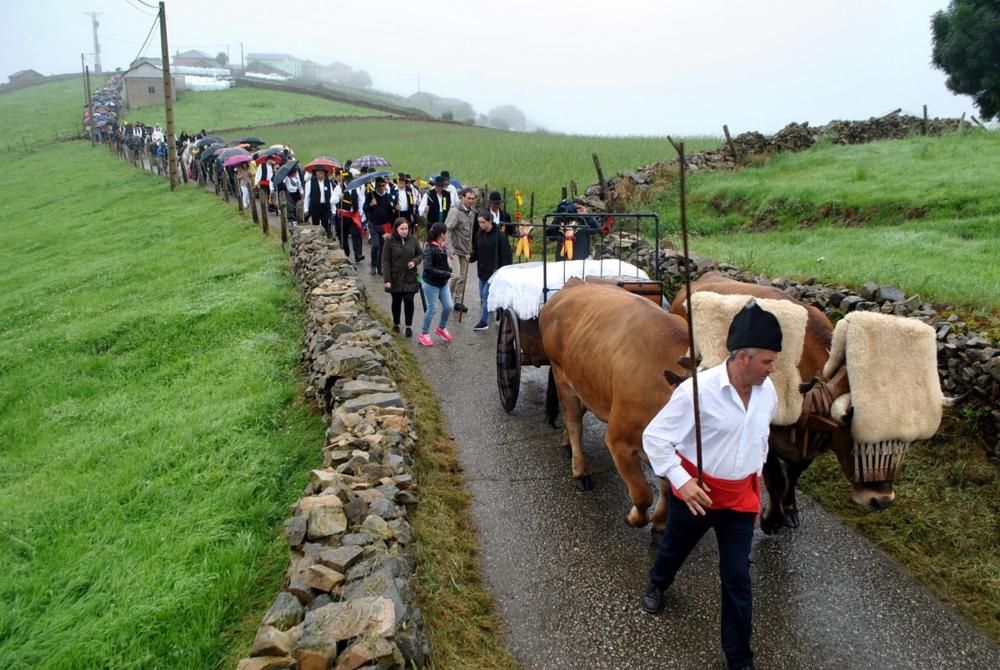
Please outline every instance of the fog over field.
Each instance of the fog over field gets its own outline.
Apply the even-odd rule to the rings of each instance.
[[[588,0],[509,0],[502,2],[423,3],[395,0],[360,2],[302,0],[298,2],[173,0],[167,2],[170,53],[196,48],[213,56],[225,50],[237,65],[243,52],[280,52],[326,64],[338,61],[369,72],[375,88],[407,96],[419,90],[467,100],[482,114],[499,105],[516,105],[534,122],[554,131],[595,134],[720,134],[724,122],[735,132],[754,129],[771,133],[791,120],[821,124],[833,118],[866,118],[899,108],[918,115],[926,103],[932,116],[976,114],[968,98],[953,96],[944,86],[944,74],[931,68],[930,16],[947,5],[946,0],[879,1],[863,0],[761,0],[754,2],[715,0],[625,0],[613,3]],[[138,53],[154,19],[150,0],[38,0],[6,6],[0,30],[0,77],[28,68],[47,74],[80,71],[80,52],[93,52],[90,12],[99,12],[102,61],[106,70],[127,66]],[[154,30],[144,54],[160,56],[158,31]]]

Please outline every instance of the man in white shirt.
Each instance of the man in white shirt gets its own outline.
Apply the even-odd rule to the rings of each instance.
[[[688,555],[708,529],[714,529],[720,554],[722,646],[730,669],[754,668],[750,644],[752,629],[752,598],[749,559],[755,520],[760,510],[760,477],[767,454],[770,424],[777,410],[777,394],[769,377],[781,346],[782,335],[777,318],[751,300],[732,320],[727,340],[730,355],[724,363],[698,373],[701,426],[703,441],[703,484],[696,479],[696,452],[691,379],[683,382],[643,432],[643,447],[657,476],[668,478],[672,486],[667,525],[650,574],[650,582],[641,603],[650,614],[661,610],[664,590],[669,587]]]
[[[311,215],[313,225],[321,225],[329,238],[332,234],[331,227],[331,219],[333,199],[333,186],[327,178],[327,171],[325,167],[319,166],[313,170],[312,178],[306,180],[303,199],[304,207],[304,218],[309,219]]]

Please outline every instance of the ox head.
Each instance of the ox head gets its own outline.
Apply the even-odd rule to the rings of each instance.
[[[858,441],[852,432],[854,410],[845,367],[841,367],[829,380],[814,380],[799,389],[804,393],[803,416],[800,425],[812,432],[811,456],[828,448],[834,452],[845,476],[852,484],[852,501],[868,510],[882,510],[890,506],[895,499],[894,482],[900,472],[904,457],[912,442],[904,439],[887,439],[875,442]],[[943,407],[952,407],[959,399],[944,397]],[[886,417],[886,421],[892,421],[892,417]]]

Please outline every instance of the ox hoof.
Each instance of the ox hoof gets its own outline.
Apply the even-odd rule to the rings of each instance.
[[[770,535],[777,533],[782,524],[781,518],[775,519],[768,515],[764,515],[761,517],[760,528],[765,534]]]
[[[589,491],[593,489],[593,483],[591,475],[587,474],[575,479],[575,486],[578,491]]]
[[[799,514],[797,508],[786,508],[784,511],[784,515],[782,521],[782,525],[789,528],[798,528],[800,523]]]
[[[572,449],[570,445],[562,445],[561,447],[564,457],[568,459],[572,459]]]

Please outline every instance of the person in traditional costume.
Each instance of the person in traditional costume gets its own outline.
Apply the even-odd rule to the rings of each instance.
[[[326,168],[318,165],[313,171],[312,177],[306,181],[303,201],[304,205],[304,218],[309,219],[311,215],[313,225],[321,225],[329,237],[331,235],[331,218],[333,198],[333,190],[332,183],[327,178]]]
[[[337,235],[345,254],[350,256],[353,245],[355,263],[364,260],[362,241],[362,224],[361,211],[364,200],[364,191],[360,188],[349,190],[345,187],[351,181],[352,173],[345,168],[339,175],[339,182],[334,193],[334,201],[337,205]]]
[[[760,511],[760,478],[767,455],[770,425],[779,403],[773,382],[769,378],[783,341],[778,319],[751,300],[733,319],[727,337],[728,358],[722,364],[698,373],[701,432],[703,437],[703,483],[698,482],[692,380],[683,381],[643,432],[643,446],[655,474],[671,481],[667,526],[659,546],[648,586],[642,598],[642,607],[652,614],[663,608],[663,591],[669,587],[690,552],[709,529],[714,529],[718,546],[721,587],[721,643],[730,669],[753,668],[750,553],[755,521]]]

